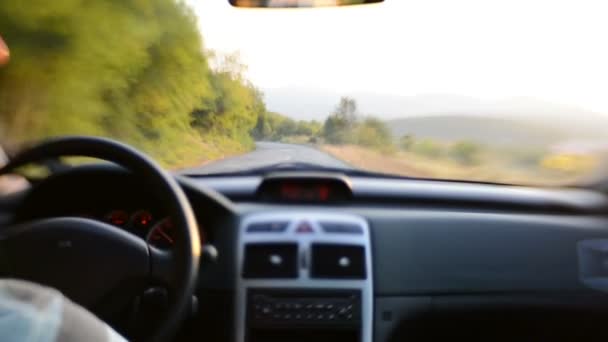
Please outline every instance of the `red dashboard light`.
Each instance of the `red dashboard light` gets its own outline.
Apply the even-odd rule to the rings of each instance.
[[[331,195],[331,188],[326,184],[305,184],[287,183],[283,183],[280,188],[280,195],[282,199],[293,201],[328,201]]]
[[[257,190],[257,196],[262,200],[310,203],[322,203],[346,201],[352,198],[352,192],[349,181],[344,177],[320,174],[304,177],[300,175],[278,174],[267,176],[259,186]]]
[[[328,185],[324,184],[319,186],[318,195],[319,193],[319,199],[322,201],[326,201],[329,199],[330,193],[330,189]]]
[[[126,211],[122,210],[112,210],[106,217],[107,220],[112,224],[117,226],[121,226],[125,225],[128,221],[129,219],[129,215]]]
[[[153,220],[153,217],[148,211],[142,210],[135,213],[132,218],[133,225],[139,228],[145,229],[149,228]]]

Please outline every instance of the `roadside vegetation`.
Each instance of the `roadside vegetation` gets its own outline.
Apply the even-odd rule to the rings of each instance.
[[[378,172],[428,178],[456,179],[523,184],[556,185],[579,181],[598,166],[598,159],[595,155],[560,152],[554,152],[546,147],[530,146],[499,146],[483,144],[470,140],[447,141],[425,138],[419,138],[412,134],[395,137],[385,122],[370,116],[362,116],[358,113],[356,101],[351,98],[342,98],[334,111],[325,121],[321,134],[316,140],[322,143],[319,148],[357,167]]]
[[[254,140],[250,133],[260,116],[266,112],[262,94],[243,76],[246,68],[239,60],[238,55],[217,55],[205,50],[194,14],[181,0],[137,0],[86,2],[70,0],[49,1],[7,1],[0,6],[0,32],[11,49],[11,62],[0,70],[0,142],[10,150],[18,149],[25,144],[48,137],[69,134],[85,134],[111,137],[131,144],[147,152],[167,167],[181,167],[198,164],[203,161],[252,149]]]
[[[520,184],[557,185],[577,182],[598,166],[597,156],[584,154],[551,151],[547,146],[491,145],[469,140],[448,141],[415,136],[411,132],[396,137],[386,122],[377,117],[360,113],[355,99],[343,96],[323,123],[316,121],[297,121],[278,113],[267,112],[259,116],[252,133],[256,140],[278,141],[282,142],[313,145],[354,166],[377,172],[427,178],[457,179]]]
[[[297,121],[275,112],[266,112],[258,116],[256,124],[251,133],[253,138],[257,141],[278,141],[292,143],[316,143],[321,134],[322,124],[316,120],[306,121],[303,120]]]

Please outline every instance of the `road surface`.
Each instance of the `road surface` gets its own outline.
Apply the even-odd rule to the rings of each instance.
[[[353,167],[315,148],[303,145],[288,144],[271,142],[256,142],[256,150],[239,156],[227,158],[199,167],[188,169],[188,173],[219,173],[239,171],[282,163],[292,163],[301,162],[321,165],[321,166],[333,168],[351,168]]]

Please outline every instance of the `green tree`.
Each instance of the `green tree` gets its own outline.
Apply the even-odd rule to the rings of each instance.
[[[212,59],[210,64],[214,65],[216,69],[211,72],[211,84],[213,96],[202,98],[197,109],[192,112],[192,125],[206,135],[217,135],[229,138],[244,146],[253,147],[252,133],[259,134],[266,133],[257,131],[255,127],[261,124],[266,125],[265,118],[260,119],[260,115],[265,115],[266,111],[263,95],[260,91],[247,81],[242,73],[245,69],[244,65],[238,60],[238,55],[231,54],[226,57],[211,53]],[[213,60],[220,58],[220,62]]]
[[[273,133],[271,122],[268,118],[269,113],[264,112],[258,116],[257,120],[256,125],[253,130],[252,133],[253,138],[257,140],[266,140],[272,137]]]
[[[357,104],[355,100],[351,98],[347,97],[341,97],[340,101],[333,114],[335,117],[339,118],[346,123],[347,129],[353,129],[357,122],[358,118]]]
[[[356,100],[346,97],[342,97],[338,105],[334,111],[326,120],[323,127],[323,135],[326,141],[332,144],[343,144],[353,142],[353,131],[357,123],[358,117]]]
[[[438,143],[430,139],[425,139],[418,141],[412,145],[412,152],[423,156],[429,158],[437,158],[443,155],[443,150],[442,146]]]
[[[298,126],[296,122],[290,119],[286,118],[279,125],[276,130],[277,137],[282,138],[280,137],[284,137],[296,135]]]
[[[415,143],[415,139],[413,135],[409,134],[404,134],[399,140],[399,145],[402,150],[406,151],[410,151]]]
[[[363,146],[381,149],[393,145],[391,134],[384,122],[376,118],[370,117],[362,121],[356,128],[356,143]]]
[[[235,54],[221,55],[205,52],[195,16],[182,0],[125,0],[119,1],[30,0],[26,1],[9,1],[0,5],[0,31],[11,48],[12,60],[7,67],[0,69],[0,136],[10,148],[28,141],[62,134],[87,134],[108,136],[128,142],[148,152],[169,166],[201,158],[203,143],[217,137],[243,148],[252,146],[250,132],[258,121],[258,116],[266,111],[262,94],[245,79],[244,74],[246,67]]]
[[[303,121],[305,120],[296,121],[286,116],[272,112],[264,112],[258,116],[256,124],[252,131],[252,136],[257,140],[268,139],[278,141],[288,137],[299,136],[305,136],[309,138],[315,138],[318,136],[321,129],[321,124],[317,121]]]
[[[458,162],[465,165],[473,165],[477,164],[479,160],[479,156],[481,149],[479,145],[473,142],[469,141],[460,141],[451,146],[449,153],[452,158]]]

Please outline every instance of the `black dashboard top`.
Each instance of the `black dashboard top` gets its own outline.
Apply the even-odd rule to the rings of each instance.
[[[335,202],[342,205],[397,205],[411,207],[441,207],[462,208],[466,210],[484,210],[539,212],[559,214],[596,214],[608,213],[608,197],[601,193],[585,189],[567,188],[540,188],[516,186],[440,181],[361,177],[347,177],[351,193],[348,199]],[[285,203],[279,198],[268,196],[264,193],[265,176],[213,177],[190,177],[192,183],[211,188],[221,193],[236,202],[265,203]],[[299,173],[283,174],[288,181]],[[315,204],[308,201],[303,201],[298,204]]]

